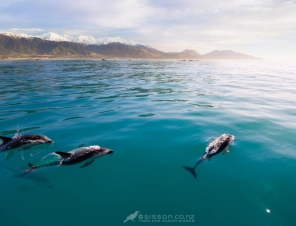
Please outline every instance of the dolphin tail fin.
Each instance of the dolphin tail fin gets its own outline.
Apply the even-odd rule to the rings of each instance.
[[[197,178],[197,175],[195,171],[196,167],[207,158],[205,156],[201,156],[203,157],[200,157],[194,166],[195,167],[181,166],[188,171],[196,178]]]
[[[35,169],[36,169],[38,168],[31,163],[28,163],[29,168],[20,175],[20,176],[24,176],[29,173],[33,171]]]
[[[34,168],[34,165],[32,163],[28,163],[28,165],[30,168]]]
[[[191,173],[196,180],[197,177],[197,173],[196,175],[195,168],[194,167],[182,166],[182,168],[183,168]]]

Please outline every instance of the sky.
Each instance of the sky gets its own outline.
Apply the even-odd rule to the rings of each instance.
[[[193,49],[202,54],[215,50],[231,50],[270,60],[296,60],[296,0],[160,0],[31,0],[11,0],[0,2],[0,31],[38,35],[48,32],[53,32],[58,34],[75,36],[82,35],[90,35],[96,38],[105,37],[119,37],[147,45],[165,52],[178,52],[188,49]]]

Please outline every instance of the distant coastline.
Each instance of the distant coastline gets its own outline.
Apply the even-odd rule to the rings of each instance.
[[[97,45],[95,44],[84,44],[66,41],[50,41],[35,37],[23,37],[0,34],[0,59],[2,60],[25,59],[35,60],[65,59],[82,59],[80,58],[89,59],[132,59],[179,60],[261,60],[261,58],[257,58],[249,55],[228,50],[215,50],[209,53],[201,55],[194,50],[187,49],[181,52],[163,52],[154,48],[140,44],[134,45],[130,45],[125,43],[115,42]]]
[[[104,60],[108,61],[125,60],[133,61],[146,60],[156,61],[158,60],[163,61],[167,60],[168,61],[176,61],[195,62],[200,61],[204,62],[209,61],[259,61],[264,59],[175,59],[171,58],[167,59],[162,58],[162,59],[132,58],[102,58],[90,57],[80,56],[82,57],[77,56],[73,57],[65,56],[52,56],[48,57],[42,56],[37,56],[39,57],[33,56],[13,57],[1,57],[0,55],[0,61],[40,61],[61,60]]]

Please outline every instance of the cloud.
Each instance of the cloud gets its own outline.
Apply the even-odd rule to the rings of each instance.
[[[129,0],[98,1],[92,0],[78,0],[73,3],[73,1],[67,0],[37,1],[28,0],[30,1],[14,1],[10,4],[5,4],[5,6],[0,6],[0,12],[7,17],[20,19],[20,18],[24,19],[32,24],[39,24],[40,19],[47,26],[50,24],[60,24],[60,26],[67,25],[70,23],[76,22],[76,27],[84,25],[87,29],[90,26],[99,26],[111,28],[128,28],[137,26],[145,20],[149,16],[153,16],[156,10],[147,5],[145,1]],[[18,23],[22,24],[21,19]]]
[[[242,50],[249,46],[255,46],[264,52],[273,43],[282,43],[282,49],[288,49],[292,39],[296,37],[296,0],[264,0],[260,1],[254,0],[226,0],[222,1],[214,0],[203,1],[199,0],[164,0],[160,1],[150,0],[115,0],[111,1],[103,0],[78,0],[74,2],[69,0],[36,1],[32,0],[10,0],[0,5],[0,18],[2,29],[8,30],[12,28],[23,29],[35,34],[41,31],[72,35],[91,35],[96,37],[111,36],[119,36],[126,39],[151,45],[165,51],[179,51],[184,48],[194,48],[198,51],[210,51],[214,48],[228,48]]]
[[[38,28],[11,28],[12,31],[19,32],[28,32],[26,33],[35,32],[42,32],[45,30]]]

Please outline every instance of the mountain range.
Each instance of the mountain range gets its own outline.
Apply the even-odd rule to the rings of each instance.
[[[0,59],[19,58],[30,58],[34,57],[39,58],[77,58],[81,57],[86,58],[106,58],[139,59],[179,59],[198,60],[202,59],[209,60],[213,59],[250,60],[258,60],[259,58],[229,50],[220,51],[216,50],[206,54],[202,55],[193,50],[189,50],[187,49],[181,52],[163,52],[152,47],[123,39],[118,37],[100,38],[95,38],[91,36],[80,36],[76,37],[70,36],[62,36],[51,32],[38,36],[33,36],[25,34],[15,34],[5,32],[7,33],[0,33]]]

